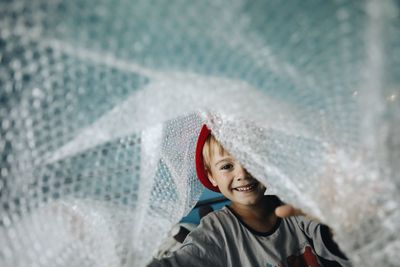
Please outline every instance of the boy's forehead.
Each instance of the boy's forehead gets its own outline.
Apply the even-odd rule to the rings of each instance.
[[[210,143],[210,151],[212,155],[223,155],[228,154],[225,149],[224,149],[222,145],[221,145],[214,140],[214,141]]]
[[[212,164],[217,165],[220,163],[228,162],[232,162],[236,161],[233,157],[227,156],[221,156],[219,157],[218,157],[212,160]]]
[[[226,150],[222,149],[221,150],[217,147],[213,147],[215,148],[211,149],[211,160],[214,161],[219,161],[223,159],[234,159]]]

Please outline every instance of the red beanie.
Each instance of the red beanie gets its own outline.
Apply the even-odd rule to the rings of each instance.
[[[209,181],[208,177],[207,172],[204,166],[204,161],[202,151],[203,151],[203,147],[208,137],[211,133],[211,132],[207,127],[206,125],[203,125],[198,138],[196,148],[195,163],[196,161],[196,170],[197,176],[201,183],[207,188],[211,190],[216,192],[220,192],[218,188],[218,187],[213,186],[213,184]]]

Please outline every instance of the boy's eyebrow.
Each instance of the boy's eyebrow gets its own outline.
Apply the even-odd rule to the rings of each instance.
[[[215,162],[215,166],[216,166],[220,163],[224,161],[228,161],[233,159],[231,157],[227,157],[225,158],[224,158],[220,160],[216,163]]]

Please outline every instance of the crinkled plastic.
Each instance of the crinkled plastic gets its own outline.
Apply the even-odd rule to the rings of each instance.
[[[217,1],[45,0],[0,1],[0,266],[145,266],[171,227],[193,208],[203,189],[195,175],[194,153],[198,133],[205,122],[217,138],[253,175],[267,186],[267,191],[319,217],[334,229],[336,240],[356,266],[397,266],[399,261],[400,183],[400,33],[398,1],[241,1]]]

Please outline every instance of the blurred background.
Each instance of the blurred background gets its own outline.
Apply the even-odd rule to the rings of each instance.
[[[210,202],[215,210],[228,203],[221,201],[220,195],[205,191],[197,179],[194,169],[194,148],[201,125],[208,122],[224,146],[242,162],[247,169],[284,200],[314,213],[334,228],[338,242],[357,266],[398,266],[400,244],[400,2],[396,0],[325,1],[319,0],[279,1],[89,0],[0,0],[0,266],[144,266],[155,254],[170,230],[180,221],[199,223],[198,206]],[[213,121],[203,113],[211,111],[216,116]]]

